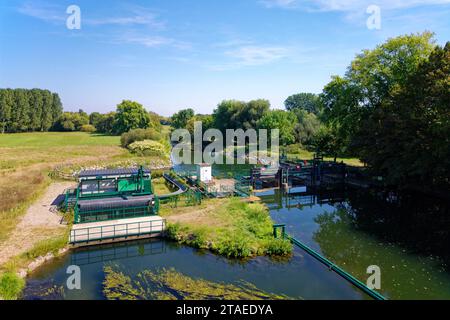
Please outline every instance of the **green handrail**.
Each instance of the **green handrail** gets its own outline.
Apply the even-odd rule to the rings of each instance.
[[[278,228],[282,228],[282,236],[286,239],[290,240],[294,244],[309,254],[320,262],[326,265],[330,270],[334,271],[355,286],[367,294],[371,297],[377,300],[387,300],[385,297],[376,291],[371,289],[359,280],[335,264],[300,241],[292,237],[285,233],[285,225],[281,224],[275,224],[274,227],[274,236],[277,237],[277,232]]]

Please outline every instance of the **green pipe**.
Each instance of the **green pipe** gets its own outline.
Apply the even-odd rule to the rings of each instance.
[[[287,239],[288,239],[293,243],[321,262],[326,265],[329,269],[334,271],[351,283],[360,289],[373,298],[377,300],[388,300],[384,296],[374,290],[370,289],[363,283],[333,263],[329,260],[296,239],[286,235]]]

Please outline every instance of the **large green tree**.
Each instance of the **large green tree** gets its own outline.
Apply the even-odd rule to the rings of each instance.
[[[355,138],[357,147],[362,159],[366,162],[377,172],[382,174],[387,178],[389,183],[406,186],[411,185],[429,187],[433,186],[442,190],[450,190],[450,91],[450,42],[443,48],[437,47],[427,61],[422,62],[418,68],[396,91],[390,98],[382,101],[380,106],[366,118],[362,120],[362,125]]]
[[[180,129],[185,128],[190,120],[195,116],[195,111],[191,108],[187,108],[189,109],[184,109],[174,114],[171,118],[171,126],[176,129]]]
[[[224,132],[227,129],[255,129],[257,126],[257,122],[262,118],[264,114],[270,110],[270,104],[268,100],[258,99],[246,102],[235,100],[225,100],[220,103],[214,111],[213,116],[215,129],[216,128]]]
[[[4,90],[0,90],[0,127],[1,133],[5,133],[7,131],[13,111],[14,105],[14,95],[12,90],[8,89]]]
[[[115,116],[114,131],[117,134],[121,134],[128,131],[132,129],[144,129],[150,127],[150,117],[148,113],[142,105],[133,101],[125,100],[117,106],[117,108]]]
[[[353,153],[359,157],[356,138],[360,131],[364,130],[363,119],[367,119],[374,111],[381,107],[384,102],[391,97],[403,87],[411,76],[416,73],[420,65],[427,60],[435,45],[432,34],[428,32],[420,34],[413,34],[392,38],[372,50],[365,50],[354,59],[344,78],[335,76],[330,83],[326,85],[321,95],[321,99],[324,110],[322,118],[331,128],[339,136],[337,140],[342,142],[345,146],[343,150],[347,153]]]
[[[289,96],[284,103],[287,110],[290,111],[299,110],[303,110],[310,113],[316,114],[316,115],[320,113],[321,107],[319,96],[315,94],[311,93],[300,93]]]
[[[258,122],[258,128],[263,129],[279,129],[280,145],[289,145],[295,142],[295,127],[297,122],[297,118],[294,113],[281,110],[271,110],[273,111],[266,112],[263,116]]]

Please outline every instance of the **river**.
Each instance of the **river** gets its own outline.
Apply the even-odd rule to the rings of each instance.
[[[293,188],[290,195],[274,189],[256,193],[268,207],[275,223],[286,224],[288,233],[320,253],[363,282],[368,278],[367,267],[375,265],[381,269],[381,292],[387,299],[450,299],[450,274],[449,269],[450,227],[449,202],[418,195],[395,195],[378,191],[345,189],[316,193],[295,192],[303,190]],[[232,260],[160,239],[125,243],[75,250],[42,266],[28,278],[24,295],[24,299],[105,299],[102,284],[105,278],[104,267],[112,264],[133,279],[143,270],[159,270],[170,267],[189,277],[229,284],[237,284],[243,280],[266,292],[283,295],[296,299],[371,299],[297,247],[291,259],[278,261],[263,256],[246,261]],[[66,271],[69,265],[78,265],[81,269],[81,290],[64,290],[68,275]]]

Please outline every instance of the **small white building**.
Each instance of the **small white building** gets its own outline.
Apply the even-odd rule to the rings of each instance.
[[[207,183],[211,182],[212,180],[212,167],[210,164],[202,163],[204,164],[199,164],[197,167],[197,179],[202,182]]]

